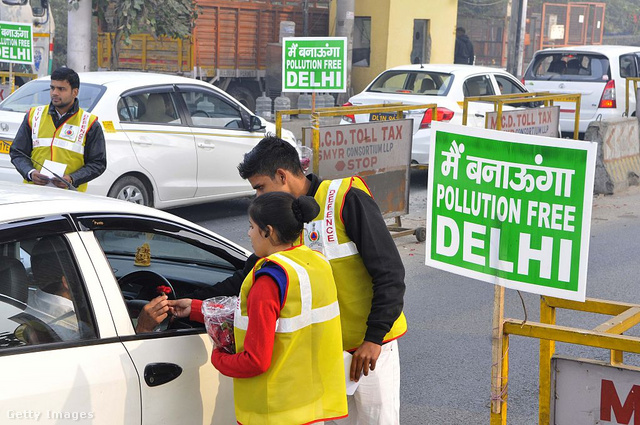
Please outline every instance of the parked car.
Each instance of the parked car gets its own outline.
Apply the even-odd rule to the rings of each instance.
[[[219,374],[210,363],[212,343],[202,324],[183,319],[163,322],[152,332],[137,334],[134,329],[140,308],[157,295],[157,285],[171,287],[170,297],[182,297],[196,289],[215,284],[242,268],[249,252],[210,231],[163,211],[113,199],[52,188],[4,182],[0,189],[0,357],[3,390],[0,394],[0,410],[5,419],[31,419],[30,423],[56,423],[73,422],[98,424],[235,424],[232,380]]]
[[[535,53],[524,75],[523,82],[529,91],[547,91],[551,93],[581,93],[579,131],[583,135],[591,121],[624,116],[625,109],[625,77],[639,77],[640,57],[640,46],[620,46],[594,45],[544,49]],[[575,120],[575,103],[567,102],[560,102],[560,128],[563,133],[573,133]],[[631,84],[630,114],[635,115],[636,98]]]
[[[107,148],[107,168],[104,174],[89,183],[88,193],[113,197],[159,208],[166,208],[245,196],[254,194],[250,184],[240,178],[236,168],[245,153],[251,149],[269,132],[275,133],[275,126],[252,113],[231,96],[212,85],[198,80],[168,75],[134,72],[91,72],[79,74],[81,83],[78,99],[81,107],[97,115],[104,130]],[[26,84],[0,104],[0,180],[21,181],[21,177],[10,162],[9,147],[27,111],[33,106],[49,103],[49,76]],[[296,142],[293,133],[283,130],[283,138],[295,146]]]
[[[495,68],[467,65],[436,64],[406,65],[389,69],[381,73],[360,93],[352,97],[345,106],[369,105],[401,102],[407,104],[437,104],[437,120],[462,125],[463,102],[465,97],[500,94],[523,93],[527,91],[521,83],[508,72]],[[431,109],[425,110],[406,111],[405,118],[413,118],[413,141],[411,158],[412,163],[429,164]],[[485,127],[485,113],[493,110],[493,103],[471,102],[469,106],[467,125]],[[394,114],[375,113],[368,114],[347,115],[342,118],[341,124],[356,123],[393,119]],[[508,105],[505,110],[512,109]]]

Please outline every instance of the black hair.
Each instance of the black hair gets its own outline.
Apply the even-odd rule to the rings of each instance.
[[[41,288],[50,293],[57,293],[62,290],[62,277],[65,276],[69,281],[69,271],[74,269],[73,262],[69,254],[68,249],[60,236],[51,236],[42,238],[36,242],[31,253],[31,268],[36,286]],[[71,286],[74,283],[68,282]]]
[[[288,171],[296,175],[305,176],[300,162],[300,158],[296,148],[289,143],[273,135],[267,135],[250,151],[244,155],[243,161],[237,167],[241,177],[247,179],[256,176],[267,176],[271,178],[275,177],[277,169],[281,168]]]
[[[51,75],[51,80],[60,81],[67,81],[70,85],[72,89],[79,88],[80,82],[79,76],[72,68],[62,67],[55,70]]]
[[[457,27],[456,30],[456,32],[459,32],[463,34],[466,34],[466,32],[465,28],[461,27]]]
[[[289,193],[283,192],[269,192],[255,198],[250,205],[248,211],[250,217],[253,221],[261,230],[265,231],[268,225],[272,226],[280,243],[293,243],[298,239],[303,228],[304,223],[308,223],[318,215],[320,208],[314,198],[309,196],[302,196],[298,198]]]

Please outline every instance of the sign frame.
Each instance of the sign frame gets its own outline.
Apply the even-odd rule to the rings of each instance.
[[[347,92],[347,37],[284,37],[282,52],[282,92],[309,92],[342,93]],[[332,69],[336,61],[340,61],[342,66],[335,71],[340,73],[331,77],[332,82],[340,80],[339,84],[323,85],[328,79],[327,69]],[[303,80],[300,76],[302,72],[307,73],[310,78],[308,87],[293,83],[289,84],[289,75],[296,75],[296,82]],[[308,54],[314,59],[300,59],[293,55],[294,52],[299,53],[301,49],[305,52],[304,57]],[[289,70],[293,64],[302,66],[295,72]],[[327,67],[326,61],[331,61],[331,67]],[[334,55],[336,48],[341,50]]]
[[[34,63],[33,23],[17,23],[4,21],[0,21],[0,62],[21,64],[28,65],[33,65]],[[13,52],[9,53],[9,58],[4,58],[5,45],[7,40],[15,40],[19,45],[19,40],[23,41],[28,40],[29,44],[27,52],[29,57],[28,60],[24,60],[12,59],[11,56],[15,56]],[[9,31],[28,32],[27,37],[15,38],[11,38],[5,36],[2,34]],[[8,46],[9,51],[14,48],[18,50],[21,49],[27,49],[27,47],[21,46]]]

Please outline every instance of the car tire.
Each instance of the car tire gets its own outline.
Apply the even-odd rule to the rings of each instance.
[[[108,192],[108,197],[119,199],[151,207],[153,206],[153,200],[147,187],[139,178],[132,176],[124,176],[117,180]]]
[[[256,105],[256,101],[250,89],[240,86],[233,86],[228,89],[228,94],[232,96],[242,104],[253,112],[255,112]]]

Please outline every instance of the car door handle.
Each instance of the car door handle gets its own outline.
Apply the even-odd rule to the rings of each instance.
[[[198,142],[197,145],[200,148],[211,149],[215,148],[215,144],[214,143]]]
[[[182,374],[182,368],[176,364],[172,363],[149,363],[144,370],[144,377],[145,381],[149,387],[158,386],[170,382]]]
[[[138,139],[134,138],[132,142],[141,145],[151,145],[152,143],[152,142],[145,139]]]
[[[483,114],[475,113],[475,116],[480,118],[484,118],[485,115]]]

